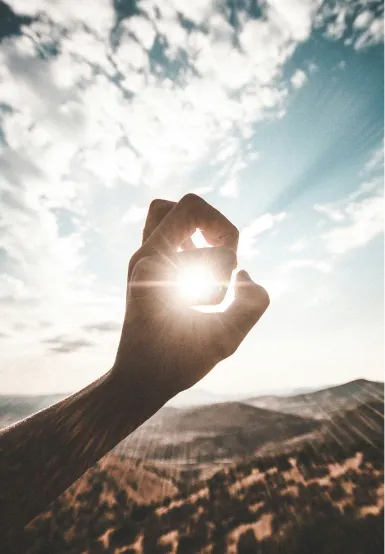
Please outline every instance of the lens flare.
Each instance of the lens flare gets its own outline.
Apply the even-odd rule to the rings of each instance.
[[[219,285],[211,271],[203,265],[195,265],[179,269],[178,290],[180,298],[188,302],[203,302],[209,299],[216,291]]]

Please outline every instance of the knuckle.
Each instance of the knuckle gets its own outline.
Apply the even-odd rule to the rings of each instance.
[[[151,269],[153,265],[153,261],[151,256],[145,256],[138,259],[133,268],[132,273],[133,278],[147,274]]]
[[[180,201],[180,205],[190,207],[194,205],[198,205],[202,202],[202,198],[197,195],[193,193],[188,193],[184,195]]]
[[[164,199],[160,199],[158,198],[152,200],[149,207],[149,211],[150,213],[159,211],[169,207],[169,206],[173,204],[172,202]]]
[[[232,235],[236,238],[236,239],[238,243],[240,233],[239,230],[234,224],[230,223],[231,226],[230,231]]]
[[[128,272],[129,276],[131,275],[136,265],[140,259],[141,256],[140,251],[141,250],[139,250],[135,252],[130,259],[128,266]]]

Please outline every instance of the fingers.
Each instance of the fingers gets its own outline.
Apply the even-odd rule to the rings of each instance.
[[[156,199],[151,202],[149,208],[145,224],[142,235],[142,244],[144,244],[165,217],[177,203],[175,202],[162,199]],[[190,236],[181,246],[183,250],[188,250],[196,248]]]
[[[235,351],[246,336],[262,316],[268,307],[270,302],[269,296],[266,290],[252,281],[250,277],[246,271],[240,271],[237,275],[235,286],[235,299],[228,309],[221,314],[218,314],[222,329],[220,340],[223,341],[223,345],[227,357]]]
[[[155,199],[150,204],[144,228],[142,238],[142,245],[148,239],[158,226],[163,219],[171,210],[176,204],[176,202],[160,199]]]
[[[236,252],[237,249],[239,234],[237,229],[226,217],[200,197],[193,194],[187,194],[170,210],[152,234],[148,242],[152,249],[160,253],[168,254],[172,251],[176,251],[184,242],[190,238],[197,228],[201,230],[206,240],[213,246],[227,246]]]

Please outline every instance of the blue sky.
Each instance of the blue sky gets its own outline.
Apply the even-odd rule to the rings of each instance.
[[[0,302],[1,392],[35,393],[77,390],[112,366],[123,316],[126,268],[130,256],[138,246],[148,203],[156,197],[178,200],[185,192],[195,191],[226,214],[241,229],[240,264],[270,292],[272,306],[235,355],[218,366],[198,387],[222,394],[278,390],[338,383],[359,377],[383,380],[383,11],[382,2],[364,0],[323,2],[316,0],[211,1],[145,0],[136,3],[87,0],[74,4],[59,0],[10,0],[0,5],[2,20],[0,27],[0,175]]]

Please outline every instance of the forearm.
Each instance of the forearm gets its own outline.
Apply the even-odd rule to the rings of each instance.
[[[110,372],[86,388],[61,402],[7,429],[0,433],[0,536],[17,532],[44,509],[47,505],[63,492],[91,466],[160,408],[167,399],[157,398],[141,386],[133,383],[130,389],[126,387],[121,388]]]

